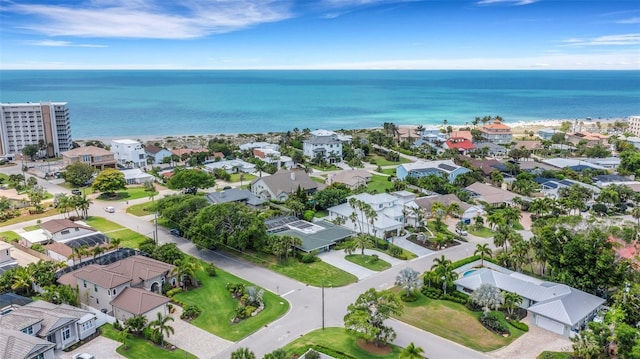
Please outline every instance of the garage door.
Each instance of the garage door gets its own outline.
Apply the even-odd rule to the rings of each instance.
[[[562,335],[564,334],[564,325],[555,321],[549,319],[545,317],[539,316],[537,316],[537,318],[536,322],[538,326],[542,328],[553,332]]]

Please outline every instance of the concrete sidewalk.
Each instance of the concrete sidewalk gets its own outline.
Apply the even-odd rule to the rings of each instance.
[[[170,314],[175,320],[168,324],[174,328],[175,333],[166,339],[166,341],[200,358],[213,358],[234,343],[216,336],[189,323],[181,319],[182,308],[174,304],[175,312]]]

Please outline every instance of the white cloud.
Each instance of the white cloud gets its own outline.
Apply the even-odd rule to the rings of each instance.
[[[493,4],[506,3],[519,6],[522,5],[528,5],[539,1],[541,0],[481,0],[476,3],[476,4],[481,5],[488,5]]]
[[[26,44],[34,46],[57,47],[76,47],[99,48],[104,48],[109,46],[104,45],[94,44],[81,44],[73,43],[68,41],[48,40],[39,40],[37,41],[27,41]]]
[[[632,45],[636,45],[640,44],[640,33],[635,34],[627,34],[609,35],[591,38],[581,39],[583,38],[572,38],[563,40],[564,46],[576,47],[593,46],[608,46],[615,45],[619,46]]]
[[[229,32],[264,23],[283,20],[292,16],[287,2],[272,0],[176,0],[172,1],[158,0],[91,0],[75,6],[36,4],[10,4],[4,7],[3,11],[36,16],[38,18],[22,27],[51,36],[140,38],[176,39],[195,38],[212,34]]]
[[[632,18],[624,19],[616,21],[616,23],[621,24],[636,24],[640,23],[640,17],[634,17]]]

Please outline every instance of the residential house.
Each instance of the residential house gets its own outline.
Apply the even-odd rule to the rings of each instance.
[[[295,167],[295,163],[294,163],[292,158],[287,156],[283,156],[278,150],[274,150],[270,148],[254,148],[253,153],[256,158],[259,158],[263,161],[267,163],[272,164],[278,169],[285,168],[291,168]]]
[[[452,131],[448,137],[451,138],[464,139],[469,141],[473,141],[473,136],[471,132],[469,131],[463,130],[459,130],[457,131]]]
[[[541,160],[541,162],[548,165],[558,168],[558,169],[569,168],[575,171],[580,172],[585,169],[598,170],[606,170],[606,168],[591,162],[588,162],[583,159],[557,158],[549,158]]]
[[[274,144],[266,142],[248,142],[250,143],[243,144],[238,147],[243,151],[252,150],[256,148],[269,149],[276,151],[279,151],[280,146],[278,144]]]
[[[319,157],[330,163],[342,162],[342,141],[340,140],[335,132],[323,130],[312,131],[309,139],[303,141],[303,155],[313,160]]]
[[[636,192],[640,192],[640,182],[636,181],[634,176],[627,177],[619,175],[598,175],[593,178],[595,185],[601,188],[614,184],[627,186]]]
[[[572,187],[570,186],[576,185],[594,193],[594,196],[600,192],[600,189],[594,186],[586,184],[582,182],[568,179],[561,180],[552,178],[545,178],[537,177],[533,179],[541,186],[540,192],[544,194],[545,197],[551,197],[549,198],[559,199],[560,197],[559,191],[563,188]]]
[[[481,130],[482,136],[487,140],[494,143],[499,144],[508,144],[512,142],[513,136],[512,132],[510,127],[506,125],[499,120],[495,120],[493,123],[484,125]]]
[[[397,137],[399,141],[404,141],[413,142],[420,138],[421,138],[421,134],[417,131],[417,126],[413,126],[411,125],[409,126],[399,126],[397,129]]]
[[[366,186],[371,179],[372,174],[368,171],[360,169],[353,169],[329,173],[327,177],[327,184],[340,183],[344,184],[351,189],[355,189],[362,186]]]
[[[640,149],[640,137],[635,137],[635,136],[633,137],[626,137],[624,140],[629,143],[633,145],[636,149]]]
[[[120,171],[124,174],[126,184],[128,185],[143,184],[147,182],[155,182],[155,177],[139,168],[133,168]]]
[[[17,261],[11,256],[11,251],[14,247],[10,244],[2,241],[0,241],[0,276],[6,271],[13,268],[17,267],[18,265]]]
[[[494,187],[490,185],[484,183],[476,182],[465,188],[465,190],[469,192],[473,198],[485,202],[490,205],[497,206],[505,203],[509,205],[513,205],[513,199],[517,197],[524,199],[526,198],[519,195],[501,188]]]
[[[125,287],[119,295],[114,299],[110,303],[113,308],[113,317],[123,322],[127,319],[137,315],[144,316],[148,322],[156,320],[159,312],[163,318],[169,314],[167,303],[171,302],[168,297],[151,292],[140,288],[130,287]]]
[[[418,206],[423,209],[426,214],[426,217],[431,217],[433,212],[432,210],[434,203],[438,202],[448,208],[451,204],[456,203],[461,209],[460,218],[465,219],[472,219],[478,216],[482,216],[485,212],[481,206],[469,204],[458,199],[458,197],[454,194],[448,194],[446,195],[439,195],[423,197],[415,199],[414,203]]]
[[[80,301],[85,304],[102,311],[113,313],[112,301],[117,299],[120,294],[128,287],[139,288],[153,293],[160,294],[164,284],[176,286],[180,283],[173,273],[175,266],[150,258],[138,255],[134,255],[107,265],[100,265],[92,264],[62,275],[57,281],[62,284],[67,284],[78,288]],[[124,302],[116,302],[121,304]]]
[[[251,183],[251,192],[259,198],[265,200],[274,200],[284,202],[290,194],[295,192],[299,188],[305,191],[309,194],[312,194],[318,190],[324,189],[326,185],[313,181],[308,174],[303,171],[281,170],[272,175],[254,179]]]
[[[476,151],[485,152],[486,150],[486,155],[493,157],[502,157],[507,155],[508,149],[503,146],[497,144],[492,142],[483,142],[474,144]]]
[[[172,154],[170,150],[152,145],[145,145],[144,149],[147,159],[150,160],[151,164],[160,164],[164,163],[164,159],[168,157],[170,158]]]
[[[179,160],[184,160],[193,154],[205,152],[207,153],[210,152],[206,149],[202,148],[184,148],[182,149],[175,149],[171,150],[172,154],[177,156],[181,159]]]
[[[74,238],[97,233],[94,229],[88,226],[66,219],[54,219],[47,221],[40,224],[40,228],[43,229],[45,234],[50,241],[65,242]]]
[[[337,244],[351,237],[355,233],[345,228],[323,220],[319,220],[312,223],[290,216],[271,219],[264,222],[267,228],[267,233],[277,236],[291,236],[301,239],[301,244],[295,248],[306,253],[314,251],[321,252],[328,251]]]
[[[213,162],[209,162],[204,165],[205,168],[208,172],[213,173],[220,168],[230,174],[243,172],[246,173],[253,173],[255,170],[255,165],[251,163],[237,159],[232,160],[225,160]]]
[[[321,137],[336,136],[334,137],[343,143],[349,143],[353,140],[351,135],[347,135],[333,131],[321,129],[317,129],[315,130],[310,132],[311,136]]]
[[[140,142],[128,139],[111,140],[111,151],[115,153],[115,157],[119,166],[124,168],[145,167],[146,165],[146,155],[145,150]]]
[[[61,153],[65,167],[66,166],[79,162],[91,165],[97,169],[102,170],[106,168],[114,168],[117,162],[114,153],[102,148],[91,146],[83,146],[85,147],[80,147],[67,151]]]
[[[512,147],[512,148],[517,149],[525,149],[533,153],[538,150],[542,150],[543,148],[542,143],[541,141],[533,140],[523,140],[521,141],[517,141]]]
[[[71,264],[70,258],[74,248],[85,247],[90,250],[97,246],[108,247],[109,239],[106,235],[87,226],[78,222],[74,222],[68,219],[54,219],[41,224],[39,229],[21,234],[21,244],[29,247],[37,243],[44,245],[47,255],[51,258],[57,261],[62,261]]]
[[[55,347],[55,344],[31,335],[26,334],[21,331],[3,328],[0,332],[0,358],[23,359],[54,359],[55,357],[54,351]]]
[[[629,127],[628,130],[636,136],[640,137],[640,116],[629,116],[628,119],[629,123]]]
[[[593,146],[597,144],[607,146],[608,142],[609,136],[597,133],[593,133],[585,131],[569,133],[566,136],[566,141],[576,145],[581,142],[585,140],[587,146]]]
[[[367,216],[365,212],[351,206],[349,202],[328,208],[329,220],[335,220],[338,218],[344,222],[344,226],[358,233],[366,233],[381,238],[386,238],[398,236],[400,231],[404,226],[404,213],[406,213],[405,206],[399,203],[399,197],[384,193],[372,195],[367,193],[349,196],[348,200],[352,198],[363,202],[367,204],[375,211],[376,215],[372,218]]]
[[[250,191],[246,189],[232,188],[216,192],[207,193],[205,196],[209,202],[213,204],[217,204],[233,202],[237,202],[246,204],[253,207],[258,207],[262,205],[265,201],[259,198]]]
[[[584,161],[603,167],[606,169],[616,171],[621,162],[621,159],[617,157],[607,157],[605,158],[585,158]]]
[[[539,130],[538,131],[538,137],[543,140],[551,140],[554,134],[558,133],[562,133],[564,134],[565,133],[557,129],[551,128],[544,128]]]
[[[66,349],[79,341],[87,338],[96,332],[96,318],[94,314],[88,311],[65,304],[58,305],[39,300],[20,306],[12,306],[4,310],[0,316],[0,332],[7,330],[15,330],[47,341],[53,344],[55,349]],[[44,348],[44,343],[40,342]]]
[[[493,158],[489,159],[476,159],[466,156],[461,156],[459,159],[462,163],[468,166],[481,170],[485,177],[489,177],[491,173],[497,169],[495,166],[503,164],[501,162]]]
[[[474,144],[469,140],[465,138],[457,137],[451,137],[441,146],[445,150],[454,150],[458,151],[461,155],[466,155],[470,151],[474,150],[475,148]]]
[[[453,283],[460,292],[471,293],[477,289],[483,284],[489,284],[505,291],[519,294],[523,299],[520,306],[528,311],[531,316],[531,323],[554,333],[566,336],[573,336],[583,328],[595,316],[606,300],[563,284],[544,281],[515,272],[510,271],[506,269],[492,264],[490,268],[484,268],[472,270],[468,270]]]
[[[454,183],[454,182],[458,176],[471,171],[468,169],[457,165],[451,160],[427,161],[419,160],[415,162],[403,164],[397,167],[396,172],[397,179],[403,180],[407,177],[419,178],[434,174],[445,177],[450,183]]]

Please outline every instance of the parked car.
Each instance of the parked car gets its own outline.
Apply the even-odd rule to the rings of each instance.
[[[73,359],[95,359],[95,356],[92,355],[87,353],[80,353],[72,356]]]
[[[82,192],[78,189],[72,189],[71,193],[74,195],[82,195]]]
[[[181,230],[177,228],[173,228],[169,230],[172,235],[179,236],[183,236],[184,232]]]
[[[110,206],[109,207],[105,207],[104,210],[109,213],[113,213],[115,212],[115,208]]]
[[[462,229],[456,229],[456,233],[457,233],[463,236],[467,236],[468,234],[468,232],[466,230]]]

